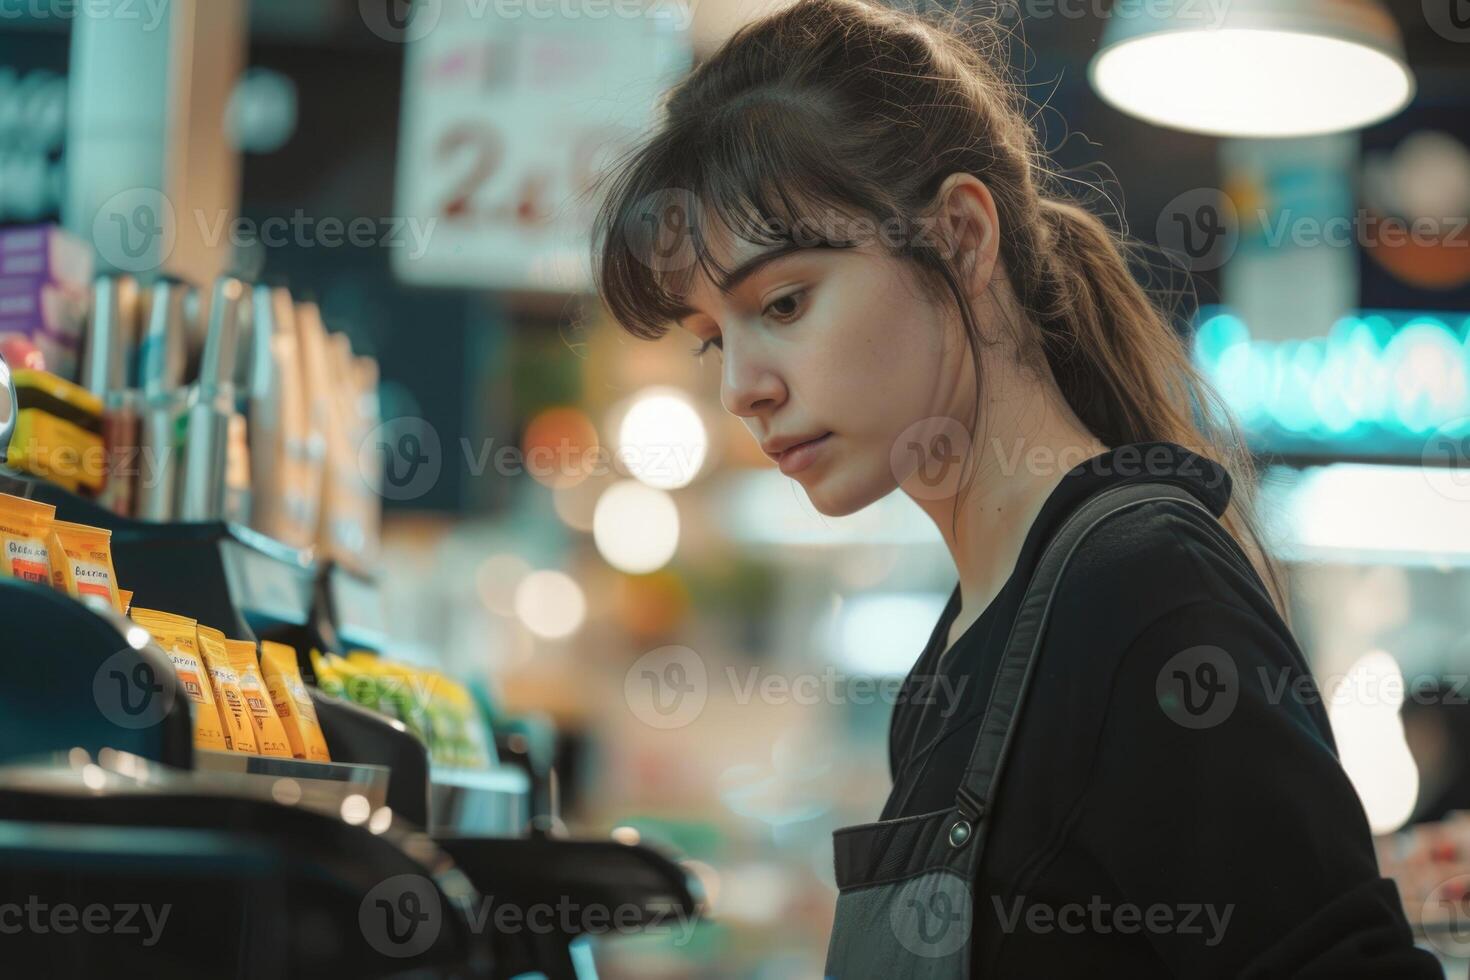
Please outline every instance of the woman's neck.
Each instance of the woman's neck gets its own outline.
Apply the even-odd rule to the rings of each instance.
[[[1067,471],[1109,449],[1086,429],[1067,404],[1048,372],[1041,381],[1012,373],[990,389],[975,444],[971,447],[974,476],[963,496],[932,500],[914,493],[915,501],[933,519],[950,551],[958,573],[962,603],[952,636],[956,636],[989,605],[1011,574],[1028,533],[1045,502]]]

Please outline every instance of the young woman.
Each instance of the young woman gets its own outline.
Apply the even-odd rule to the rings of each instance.
[[[1440,976],[1434,957],[1414,947],[1394,883],[1379,876],[1364,812],[1342,768],[1309,672],[1287,625],[1279,578],[1253,530],[1251,463],[1223,408],[1192,369],[1182,340],[1132,276],[1116,236],[1084,207],[1064,197],[992,41],[979,33],[858,0],[801,0],[742,29],[669,94],[661,126],[606,178],[594,238],[599,292],[615,319],[638,338],[658,338],[675,322],[720,359],[722,401],[824,515],[847,515],[900,488],[935,521],[955,561],[958,586],[899,697],[890,732],[891,795],[879,820],[835,834],[839,896],[827,972],[841,977],[960,976]],[[1081,541],[1060,578],[999,779],[978,799],[973,786],[983,723],[1017,695],[998,667],[1044,547],[1068,516],[1097,495],[1142,482],[1185,492],[1118,510]]]

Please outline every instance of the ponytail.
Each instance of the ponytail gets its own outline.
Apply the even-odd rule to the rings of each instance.
[[[1254,463],[1221,400],[1194,366],[1185,344],[1164,313],[1132,275],[1119,240],[1096,215],[1075,203],[1046,197],[1038,197],[1040,227],[1031,277],[1011,284],[1040,329],[1040,344],[1061,392],[1088,429],[1108,446],[1147,441],[1170,441],[1219,460],[1232,475],[1232,501],[1221,521],[1242,545],[1260,574],[1279,613],[1289,621],[1289,611],[1280,571],[1261,545],[1254,504]]]

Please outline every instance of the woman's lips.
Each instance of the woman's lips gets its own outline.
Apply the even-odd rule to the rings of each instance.
[[[789,476],[807,468],[819,455],[833,433],[829,432],[817,438],[794,446],[782,452],[779,457],[778,464],[782,473]]]

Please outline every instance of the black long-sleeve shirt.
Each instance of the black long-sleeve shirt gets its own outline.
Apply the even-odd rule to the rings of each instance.
[[[1439,978],[1444,972],[1431,952],[1414,947],[1395,883],[1379,875],[1365,811],[1339,762],[1324,707],[1294,639],[1247,567],[1202,517],[1182,513],[1183,503],[1146,504],[1110,519],[1082,544],[1061,580],[1045,640],[999,789],[973,912],[976,976],[1059,978],[1091,976]],[[1196,491],[1218,517],[1231,497],[1230,477],[1220,465],[1168,442],[1117,447],[1071,470],[1050,495],[1028,534],[1013,574],[987,609],[940,658],[960,601],[958,586],[898,699],[890,730],[891,793],[882,820],[950,808],[1017,605],[1046,540],[1075,505],[1103,487],[1140,479],[1166,479]]]

